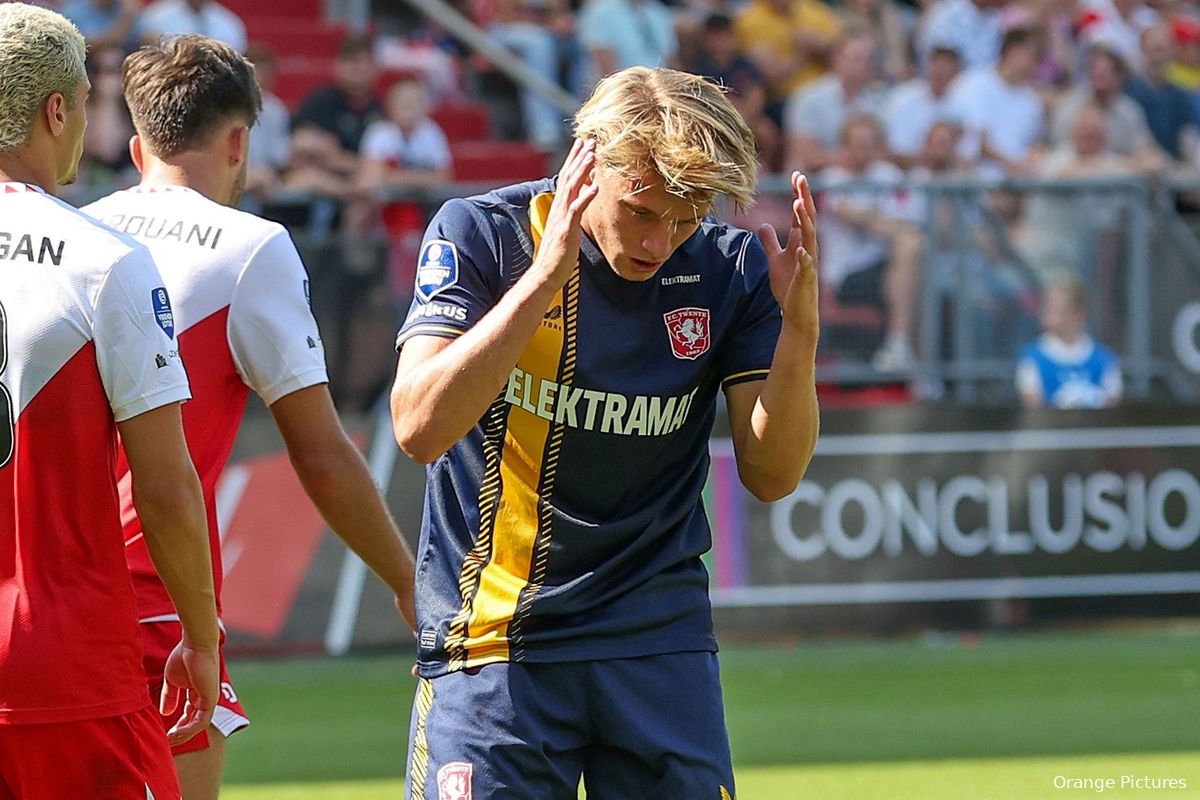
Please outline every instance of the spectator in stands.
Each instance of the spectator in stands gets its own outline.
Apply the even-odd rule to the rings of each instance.
[[[927,65],[929,57],[935,47],[951,47],[959,53],[965,69],[989,68],[995,66],[1001,50],[1002,32],[999,22],[999,11],[1005,4],[1005,0],[938,0],[926,8],[916,45],[923,65]]]
[[[760,165],[768,172],[778,172],[781,167],[781,133],[777,125],[766,113],[767,91],[761,74],[753,62],[739,52],[732,19],[727,14],[710,14],[704,21],[695,58],[687,67],[687,71],[703,76],[728,89],[730,99],[755,134],[759,149]]]
[[[876,71],[889,85],[912,78],[913,73],[907,32],[901,14],[893,0],[842,0],[840,13],[847,27],[860,28],[871,31],[876,40]]]
[[[783,104],[795,91],[825,74],[829,55],[834,43],[842,31],[838,16],[821,0],[752,0],[735,17],[735,28],[740,49],[758,68],[764,77],[768,92],[768,113],[782,126]]]
[[[252,45],[247,49],[246,58],[254,65],[256,78],[261,91],[262,107],[254,126],[250,132],[246,193],[261,200],[270,197],[279,186],[290,157],[290,118],[286,105],[272,92],[276,71],[276,61],[272,52],[261,45]]]
[[[127,52],[137,48],[142,40],[141,16],[144,0],[70,0],[61,9],[64,16],[71,20],[85,37],[90,51],[94,52],[116,46]]]
[[[965,152],[970,158],[981,158],[1009,174],[1028,174],[1032,168],[1031,157],[1042,137],[1045,124],[1043,104],[1031,81],[1039,59],[1038,44],[1029,29],[1015,28],[1004,34],[999,62],[993,67],[973,70],[958,77],[950,88],[950,105],[953,113],[963,124],[966,131]]]
[[[1082,13],[1078,21],[1078,40],[1086,49],[1097,43],[1104,43],[1114,50],[1130,65],[1136,70],[1141,69],[1140,36],[1145,30],[1158,24],[1160,20],[1156,11],[1139,0],[1084,0]]]
[[[1075,12],[1078,0],[1024,0],[1011,3],[1000,12],[999,21],[1002,32],[1018,27],[1029,28],[1042,43],[1042,56],[1034,74],[1034,84],[1046,93],[1063,89],[1071,85],[1079,61],[1075,39]]]
[[[1166,70],[1166,76],[1168,81],[1186,91],[1194,93],[1200,90],[1200,22],[1192,18],[1182,16],[1175,19],[1170,26],[1177,46],[1173,61]]]
[[[960,72],[960,57],[953,48],[937,46],[930,52],[926,78],[917,77],[890,90],[883,114],[889,149],[897,160],[908,161],[915,157],[926,143],[928,134],[937,121],[953,119],[954,114],[949,101],[949,87]]]
[[[1022,405],[1027,408],[1053,407],[1062,409],[1110,407],[1119,403],[1122,396],[1122,375],[1117,357],[1110,349],[1094,340],[1087,332],[1088,297],[1084,284],[1078,280],[1066,279],[1049,286],[1043,291],[1041,317],[1043,332],[1038,340],[1028,345],[1020,354],[1016,370],[1016,386]]]
[[[386,98],[387,118],[372,123],[364,134],[360,150],[361,164],[359,178],[364,187],[371,191],[412,188],[426,188],[450,181],[451,153],[447,137],[438,124],[429,117],[430,107],[429,95],[423,83],[415,77],[398,79],[389,89]]]
[[[165,35],[180,34],[202,34],[226,43],[243,53],[247,46],[247,35],[245,25],[236,14],[213,0],[155,0],[143,10],[141,21],[141,31],[145,41],[153,42]]]
[[[559,46],[551,32],[536,21],[529,0],[499,0],[495,6],[494,14],[488,26],[488,32],[500,43],[512,51],[534,71],[553,85],[559,83]],[[545,100],[535,91],[521,89],[519,93],[523,123],[530,139],[540,147],[548,151],[556,151],[561,144],[565,134],[563,121],[564,115],[555,105]]]
[[[874,59],[875,39],[869,31],[849,29],[841,36],[832,51],[832,73],[800,88],[789,100],[785,112],[784,131],[787,137],[786,168],[815,172],[837,163],[843,157],[839,145],[844,139],[843,132],[847,119],[860,114],[882,115],[885,95],[875,84]]]
[[[125,102],[122,83],[122,66],[125,54],[120,46],[114,45],[90,53],[87,63],[91,88],[87,103],[88,124],[83,139],[84,154],[83,179],[87,184],[109,187],[116,183],[129,185],[135,181],[136,174],[129,151],[129,143],[134,131],[128,108]]]
[[[451,180],[452,155],[446,135],[429,114],[431,104],[427,88],[418,77],[399,79],[389,88],[386,99],[387,118],[372,124],[364,135],[360,152],[362,163],[358,179],[359,189],[367,200],[363,205],[353,204],[348,215],[361,214],[372,215],[379,206],[374,202],[397,190],[430,188]],[[389,291],[398,310],[406,308],[410,300],[422,235],[427,221],[421,205],[410,201],[384,202],[380,214],[389,242]],[[371,228],[368,216],[358,219],[348,219],[348,224],[357,225],[365,232]]]
[[[659,0],[587,0],[579,11],[577,34],[581,45],[590,58],[592,83],[619,70],[634,66],[663,67],[673,66],[678,47],[671,11]]]
[[[292,120],[292,168],[289,178],[289,185],[337,197],[348,189],[347,181],[359,172],[358,151],[364,132],[370,124],[385,117],[385,111],[374,91],[378,73],[369,37],[355,34],[347,37],[340,47],[334,68],[334,83],[314,90],[304,101]]]
[[[1196,156],[1196,145],[1198,126],[1197,110],[1187,92],[1170,82],[1166,72],[1174,56],[1174,43],[1170,28],[1161,25],[1145,30],[1141,38],[1143,73],[1131,76],[1126,86],[1126,91],[1142,109],[1153,136],[1159,147],[1177,161],[1193,161]]]
[[[884,184],[900,183],[904,176],[900,168],[882,159],[884,137],[880,122],[872,115],[857,115],[847,120],[842,136],[842,164],[824,169],[820,175],[821,186],[827,186],[819,225],[822,249],[821,278],[841,305],[880,305],[886,310],[887,330],[884,344],[871,360],[876,369],[888,371],[910,368],[914,360],[911,335],[918,297],[922,246],[922,238],[906,202],[907,194],[886,188],[856,189],[836,189],[838,183],[861,181]]]
[[[1059,271],[1079,277],[1085,267],[1114,254],[1100,252],[1114,231],[1120,229],[1122,205],[1120,199],[1097,192],[1077,191],[1067,195],[1050,192],[1038,192],[1027,203],[1018,243],[1027,262],[1045,285],[1053,280]],[[1042,178],[1113,178],[1133,175],[1156,164],[1114,153],[1108,145],[1108,109],[1092,104],[1083,107],[1076,116],[1069,142],[1049,152],[1039,164],[1037,175]]]
[[[1071,137],[1076,117],[1085,106],[1096,106],[1105,110],[1107,118],[1107,146],[1111,152],[1124,156],[1137,155],[1148,158],[1157,153],[1157,147],[1141,107],[1122,91],[1127,79],[1127,69],[1120,55],[1106,44],[1096,43],[1088,52],[1086,70],[1087,82],[1071,90],[1057,100],[1049,131],[1049,143],[1052,148],[1066,143]]]

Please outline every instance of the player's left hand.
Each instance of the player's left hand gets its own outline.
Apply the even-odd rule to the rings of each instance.
[[[167,734],[168,741],[172,747],[182,744],[207,728],[211,722],[219,697],[220,687],[220,671],[219,652],[217,648],[208,649],[193,647],[186,639],[179,643],[168,657],[164,670],[164,682],[159,711],[165,715],[172,714],[180,702],[184,703],[183,715]]]
[[[818,295],[818,245],[816,231],[816,209],[807,177],[795,171],[792,175],[793,216],[786,246],[781,248],[774,228],[768,224],[761,225],[758,234],[767,255],[771,289],[783,312],[784,324],[813,337],[814,342],[819,330]]]

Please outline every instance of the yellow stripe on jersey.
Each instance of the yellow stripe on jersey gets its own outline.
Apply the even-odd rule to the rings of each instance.
[[[549,494],[544,468],[549,454],[554,453],[556,462],[557,442],[551,442],[551,422],[520,407],[510,406],[499,464],[500,496],[493,516],[481,521],[480,541],[490,543],[490,555],[473,588],[460,581],[465,608],[471,608],[462,645],[466,653],[462,667],[468,668],[511,659],[509,631],[523,594],[529,585],[534,562],[534,549],[547,507],[541,496]],[[517,368],[538,378],[556,381],[563,356],[565,326],[541,325],[517,361]],[[535,252],[539,246],[553,195],[544,193],[531,199],[530,220]],[[564,291],[558,291],[549,307],[563,304]],[[484,530],[484,521],[492,530]]]
[[[425,789],[428,776],[429,760],[427,733],[427,723],[434,697],[434,687],[430,680],[422,678],[419,682],[415,704],[417,715],[410,772],[411,800],[425,800]]]
[[[723,378],[722,383],[726,383],[730,381],[752,376],[760,376],[765,379],[769,373],[770,369],[757,369],[736,373]]]

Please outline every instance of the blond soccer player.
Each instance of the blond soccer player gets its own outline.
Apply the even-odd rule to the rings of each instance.
[[[794,490],[810,458],[819,429],[813,365],[818,337],[815,214],[806,179],[792,176],[794,223],[783,248],[769,226],[755,236],[709,216],[719,195],[748,206],[755,192],[755,145],[746,124],[717,87],[691,75],[664,69],[631,68],[604,79],[574,119],[577,142],[557,176],[446,204],[429,225],[417,268],[416,299],[398,337],[399,365],[392,397],[394,432],[404,451],[429,466],[417,585],[419,682],[411,727],[407,796],[574,800],[581,775],[591,799],[732,797],[734,789],[703,555],[712,542],[701,501],[718,390],[725,394],[741,480],[758,499],[775,500]]]

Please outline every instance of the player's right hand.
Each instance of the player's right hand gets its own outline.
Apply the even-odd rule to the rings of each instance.
[[[193,647],[185,638],[174,649],[167,659],[164,671],[164,682],[160,704],[160,711],[164,716],[173,713],[181,701],[185,704],[182,716],[167,734],[168,741],[172,747],[182,744],[208,728],[220,695],[220,679],[219,650],[215,647],[210,649]]]
[[[595,140],[581,140],[577,138],[559,173],[553,202],[548,213],[541,241],[533,266],[534,270],[541,272],[559,287],[565,284],[577,267],[582,234],[581,219],[584,211],[596,195],[598,188],[595,182]]]

